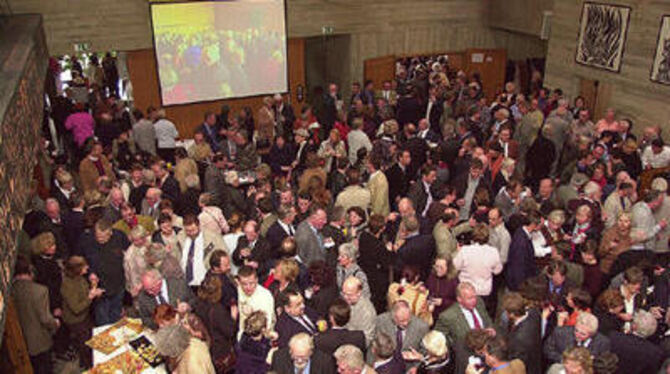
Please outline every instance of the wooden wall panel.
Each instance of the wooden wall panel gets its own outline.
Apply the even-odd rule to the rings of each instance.
[[[554,5],[554,16],[552,22],[552,31],[548,51],[545,82],[547,86],[555,88],[561,87],[570,99],[579,94],[581,79],[590,79],[611,85],[611,94],[609,102],[601,104],[605,106],[612,106],[618,110],[618,116],[631,118],[635,123],[634,132],[640,132],[645,125],[659,124],[670,132],[670,104],[670,86],[653,83],[649,78],[651,66],[654,56],[661,15],[667,14],[670,7],[670,0],[612,0],[607,2],[632,7],[628,34],[620,74],[581,65],[574,62],[579,22],[583,1],[578,1],[556,1]]]
[[[379,91],[381,88],[382,82],[393,79],[395,75],[395,64],[396,60],[395,56],[385,56],[383,57],[369,59],[364,62],[364,68],[365,80],[372,80]]]
[[[127,61],[130,78],[133,83],[134,105],[144,111],[149,106],[160,107],[160,99],[158,77],[154,57],[154,49],[145,49],[128,52]],[[230,106],[232,113],[236,113],[243,108],[247,106],[251,107],[254,113],[262,106],[262,96],[248,98],[221,100],[203,103],[199,103],[166,107],[167,117],[174,122],[182,138],[188,138],[192,137],[194,129],[203,122],[203,116],[206,111],[220,112],[221,106],[225,104]],[[304,69],[304,39],[289,39],[288,48],[289,90],[292,96],[291,102],[294,106],[297,114],[303,105],[297,102],[296,93],[299,85],[305,86]]]

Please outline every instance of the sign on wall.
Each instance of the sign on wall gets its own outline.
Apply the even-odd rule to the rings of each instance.
[[[585,65],[616,72],[620,72],[629,23],[631,7],[590,2],[585,2],[582,11],[575,62]]]
[[[670,15],[664,15],[662,18],[658,36],[656,52],[651,72],[651,80],[655,82],[670,85]]]

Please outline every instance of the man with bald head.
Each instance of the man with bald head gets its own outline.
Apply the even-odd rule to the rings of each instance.
[[[160,213],[159,204],[161,199],[162,193],[161,189],[154,187],[150,187],[147,191],[144,199],[141,205],[141,214],[157,219]]]
[[[409,304],[405,300],[399,299],[391,306],[391,310],[378,316],[376,320],[376,334],[383,333],[395,339],[396,347],[394,356],[402,362],[402,351],[419,350],[421,344],[421,340],[429,330],[428,324],[412,314]]]
[[[180,314],[190,311],[195,299],[190,289],[187,285],[184,279],[168,277],[164,278],[155,268],[144,272],[141,278],[142,290],[137,297],[137,306],[140,317],[144,325],[154,329],[158,328],[153,319],[153,314],[156,307],[161,304],[168,304],[177,309]]]
[[[108,204],[104,212],[104,216],[108,221],[112,222],[116,222],[122,218],[121,207],[125,200],[122,190],[117,187],[113,187],[108,196]]]
[[[341,290],[341,296],[351,308],[351,318],[345,327],[349,330],[354,330],[363,331],[367,346],[373,340],[376,323],[376,311],[371,301],[362,295],[362,284],[360,280],[354,276],[350,276],[343,283]]]
[[[495,335],[492,321],[487,312],[482,299],[477,296],[474,286],[468,282],[461,282],[456,289],[457,302],[440,314],[434,328],[438,331],[443,332],[449,341],[451,345],[463,342],[468,332],[475,329],[485,329],[493,335]]]
[[[272,371],[279,373],[318,374],[334,374],[336,366],[333,358],[322,352],[314,349],[314,343],[312,337],[306,333],[300,333],[295,335],[290,339],[287,347],[278,350],[272,357],[272,363],[271,367]]]

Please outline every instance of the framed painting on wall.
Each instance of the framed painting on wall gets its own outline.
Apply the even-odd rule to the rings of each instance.
[[[661,21],[657,42],[657,46],[650,77],[652,81],[659,83],[670,85],[670,15],[663,15]]]
[[[584,65],[616,72],[620,72],[629,23],[631,7],[591,2],[585,2],[583,6],[579,28],[576,54],[575,58],[577,63]]]

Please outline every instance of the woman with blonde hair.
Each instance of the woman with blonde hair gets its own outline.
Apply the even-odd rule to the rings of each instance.
[[[329,138],[322,142],[317,153],[318,156],[325,160],[325,170],[328,174],[332,169],[332,165],[340,158],[346,157],[346,150],[344,142],[341,140],[341,136],[339,130],[335,129],[330,130]]]
[[[35,270],[34,281],[47,287],[49,291],[49,305],[55,316],[59,316],[61,312],[62,299],[60,290],[62,281],[62,276],[60,267],[56,259],[56,251],[57,245],[54,235],[50,232],[43,232],[32,239],[31,243],[33,251],[33,255],[31,260]]]
[[[201,229],[224,235],[229,231],[229,226],[225,218],[221,209],[213,203],[213,195],[210,193],[203,193],[199,195],[198,204],[201,208],[201,212],[198,216]]]
[[[588,349],[581,347],[574,347],[566,350],[563,354],[561,364],[555,364],[551,366],[547,372],[547,374],[557,374],[561,373],[570,374],[593,374],[593,361],[591,353]]]
[[[618,257],[629,249],[633,243],[631,235],[631,214],[626,212],[621,212],[618,216],[615,225],[605,230],[602,238],[598,252],[598,256],[600,259],[600,269],[605,275],[609,275],[612,267]]]
[[[149,234],[143,226],[137,225],[130,231],[129,238],[132,244],[128,248],[124,254],[123,264],[126,283],[126,289],[134,299],[139,294],[142,289],[142,285],[141,278],[147,267],[145,259],[145,253],[149,243]]]
[[[269,285],[268,289],[272,294],[274,298],[276,306],[284,305],[285,297],[285,292],[289,290],[300,291],[300,289],[297,283],[297,279],[300,271],[297,261],[291,258],[281,258],[276,264],[271,274],[274,278],[274,282]]]
[[[409,306],[412,314],[426,322],[429,326],[433,324],[433,317],[432,313],[433,307],[429,301],[429,292],[420,279],[421,274],[420,270],[417,266],[409,265],[405,265],[401,272],[401,278],[400,282],[390,283],[387,294],[387,299],[389,307],[393,305],[399,300],[404,300]]]

